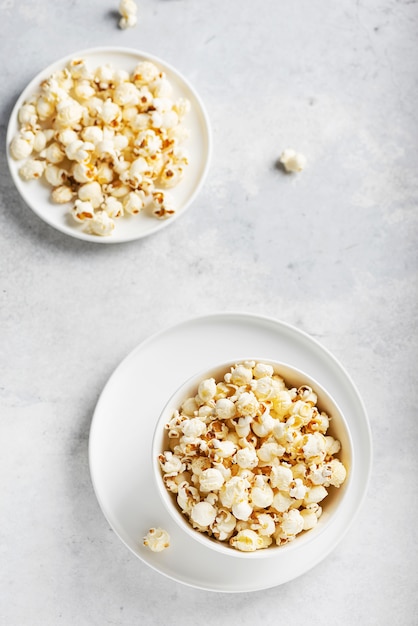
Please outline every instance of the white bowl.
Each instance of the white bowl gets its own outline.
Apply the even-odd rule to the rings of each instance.
[[[261,358],[245,357],[217,365],[194,375],[183,383],[170,398],[162,411],[155,428],[152,445],[152,465],[157,491],[167,511],[178,526],[193,539],[211,549],[227,555],[248,559],[253,558],[268,558],[315,540],[320,535],[324,534],[342,510],[354,465],[354,452],[349,428],[342,412],[335,400],[314,377],[288,364]],[[317,407],[332,417],[327,433],[340,441],[341,447],[338,457],[347,469],[347,477],[340,488],[330,487],[328,495],[321,503],[323,511],[315,527],[298,535],[292,542],[279,546],[273,546],[252,552],[244,552],[232,547],[226,542],[220,541],[194,529],[178,506],[174,495],[166,489],[158,458],[163,451],[168,450],[168,435],[165,426],[170,420],[174,411],[179,409],[185,399],[196,395],[199,383],[206,378],[214,378],[218,383],[234,364],[249,360],[269,364],[284,380],[287,388],[298,387],[305,384],[310,386],[317,395]]]

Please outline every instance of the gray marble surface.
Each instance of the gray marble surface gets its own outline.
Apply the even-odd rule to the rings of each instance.
[[[0,463],[0,623],[9,626],[175,624],[233,624],[322,623],[406,626],[417,624],[417,376],[417,260],[418,3],[408,0],[256,2],[249,0],[140,0],[138,27],[124,32],[117,28],[116,1],[0,0],[1,98],[0,236],[1,240]],[[195,590],[165,578],[134,557],[109,528],[93,495],[88,466],[88,438],[92,413],[103,385],[122,358],[148,335],[195,315],[226,310],[245,311],[276,317],[311,334],[339,358],[356,383],[369,411],[374,443],[374,463],[369,492],[356,521],[336,550],[315,568],[291,583],[263,591],[233,595]],[[105,45],[132,46],[162,58],[180,69],[198,90],[207,107],[213,129],[214,151],[208,179],[193,208],[168,228],[145,240],[114,246],[97,246],[67,237],[44,224],[20,199],[9,176],[5,155],[5,133],[12,106],[27,82],[41,69],[61,57],[84,48]],[[309,163],[301,174],[289,177],[276,167],[277,156],[288,146],[305,153]]]

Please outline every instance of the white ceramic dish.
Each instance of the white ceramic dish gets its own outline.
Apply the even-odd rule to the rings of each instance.
[[[138,239],[151,234],[167,226],[184,213],[191,205],[196,198],[203,184],[209,167],[211,152],[211,137],[209,121],[204,105],[193,87],[180,72],[167,63],[149,54],[132,49],[104,47],[77,51],[55,62],[43,70],[29,83],[16,102],[9,121],[7,133],[7,147],[8,163],[12,178],[18,191],[27,205],[44,221],[58,230],[73,237],[97,243],[120,243]],[[138,62],[148,60],[154,63],[165,72],[173,87],[174,97],[188,97],[192,107],[183,124],[190,130],[190,138],[183,144],[190,156],[190,162],[183,180],[169,191],[176,205],[176,213],[169,219],[161,220],[142,213],[136,216],[128,216],[118,220],[112,235],[107,237],[96,236],[85,233],[69,214],[67,205],[58,205],[50,202],[50,188],[37,181],[23,182],[18,172],[21,164],[11,158],[8,147],[18,129],[18,112],[23,103],[39,90],[39,84],[54,72],[63,68],[72,58],[83,58],[92,69],[100,65],[109,64],[118,69],[133,70]]]
[[[345,497],[349,489],[350,478],[354,468],[354,454],[348,425],[342,412],[336,402],[318,381],[305,372],[286,363],[256,357],[252,355],[248,355],[243,359],[233,359],[200,372],[187,379],[173,394],[163,409],[156,424],[152,444],[151,462],[153,467],[155,484],[161,499],[174,521],[195,541],[199,541],[209,549],[216,550],[225,555],[245,559],[278,558],[278,550],[282,553],[304,545],[308,542],[316,540],[319,534],[325,532],[336,516],[343,513]],[[320,411],[324,411],[332,418],[327,433],[340,441],[342,448],[337,456],[343,463],[347,471],[346,480],[340,488],[330,488],[328,496],[321,503],[323,512],[315,528],[300,534],[293,542],[280,546],[275,546],[252,552],[243,552],[233,548],[226,542],[221,542],[209,537],[207,534],[195,531],[176,503],[175,497],[165,487],[158,457],[169,448],[168,434],[165,426],[171,419],[175,410],[179,410],[185,399],[196,396],[199,383],[204,379],[213,378],[218,382],[222,380],[225,373],[229,371],[234,364],[244,360],[250,360],[270,364],[276,373],[282,376],[288,388],[297,387],[307,384],[316,392],[318,400],[317,405]]]
[[[208,590],[226,592],[246,592],[277,586],[303,574],[323,560],[339,543],[355,518],[366,494],[371,468],[371,434],[365,407],[352,381],[340,363],[312,337],[284,323],[266,317],[237,313],[221,313],[189,320],[153,336],[141,344],[122,361],[108,381],[97,403],[90,432],[89,453],[91,476],[95,492],[106,519],[120,539],[136,556],[160,573],[186,585]],[[249,354],[258,354],[270,359],[283,361],[305,371],[313,371],[338,404],[346,417],[356,457],[341,513],[318,538],[300,549],[296,546],[287,552],[278,552],[277,559],[244,560],[218,553],[195,541],[174,522],[161,501],[154,484],[151,454],[151,442],[156,422],[167,400],[183,382],[197,371],[207,369],[214,363],[244,357]],[[142,537],[154,526],[161,526],[171,534],[171,547],[161,553],[154,553],[142,545]]]

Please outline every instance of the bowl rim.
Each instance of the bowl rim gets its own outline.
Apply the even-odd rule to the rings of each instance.
[[[171,395],[164,405],[156,422],[153,433],[151,446],[153,475],[154,482],[163,505],[176,525],[185,532],[193,539],[210,549],[225,555],[248,559],[253,558],[267,558],[275,556],[280,553],[291,551],[313,541],[325,532],[333,522],[341,509],[345,499],[349,492],[355,461],[355,456],[352,439],[348,422],[338,403],[322,384],[304,370],[289,363],[269,358],[251,357],[245,356],[240,358],[219,362],[194,373],[181,383]],[[191,387],[197,386],[200,380],[215,376],[216,372],[223,370],[227,371],[232,366],[247,361],[269,364],[273,366],[277,374],[282,376],[287,387],[287,377],[279,372],[281,367],[291,370],[295,374],[307,379],[306,384],[312,387],[315,394],[318,390],[336,409],[336,413],[343,426],[345,439],[348,446],[344,448],[349,460],[346,477],[343,485],[334,491],[340,494],[339,501],[321,525],[300,533],[291,541],[282,545],[273,545],[266,548],[247,552],[233,548],[227,542],[223,542],[193,528],[187,518],[175,504],[173,496],[166,488],[163,482],[161,470],[158,460],[158,453],[162,453],[158,441],[163,439],[162,427],[165,421],[163,418],[171,411],[178,410],[181,404],[173,401],[180,395],[185,394],[184,399],[188,398],[187,391]]]

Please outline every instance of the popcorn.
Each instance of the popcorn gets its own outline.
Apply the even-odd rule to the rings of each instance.
[[[244,391],[239,397],[236,404],[237,413],[242,416],[247,416],[254,417],[259,409],[259,404],[256,397],[253,392],[249,391],[250,392]]]
[[[316,393],[307,385],[289,389],[282,378],[275,373],[271,365],[252,361],[234,364],[221,380],[206,378],[199,383],[195,394],[185,400],[166,426],[169,447],[158,457],[166,488],[177,495],[178,506],[195,529],[242,551],[253,551],[293,541],[297,535],[315,527],[322,513],[319,503],[326,499],[329,489],[338,488],[345,482],[347,471],[342,462],[334,456],[342,447],[338,440],[318,430],[318,425],[329,424],[329,417],[318,410]]]
[[[59,143],[55,142],[51,144],[41,152],[41,156],[45,158],[47,162],[54,164],[60,163],[64,160],[65,154]]]
[[[259,535],[269,537],[275,533],[276,527],[275,517],[270,514],[257,512],[253,514],[251,522],[251,529],[256,530]]]
[[[256,363],[256,364],[253,369],[253,376],[255,379],[266,378],[264,377],[270,378],[274,375],[274,370],[272,366],[268,364],[260,363]]]
[[[231,508],[233,505],[248,499],[248,488],[251,486],[247,479],[241,476],[234,476],[225,482],[225,483],[221,488],[219,492],[219,497],[222,504],[227,508]]]
[[[152,193],[152,197],[151,204],[153,208],[153,214],[160,219],[165,219],[169,217],[175,213],[172,204],[171,200],[169,195],[161,191],[156,191]]]
[[[234,537],[230,539],[231,546],[242,551],[246,552],[250,552],[267,547],[271,542],[268,537],[265,537],[256,533],[256,532],[250,529],[244,529],[246,530],[239,531]]]
[[[135,85],[140,86],[151,84],[161,75],[158,69],[152,62],[147,61],[143,61],[138,63],[133,72],[133,81]]]
[[[40,84],[38,93],[22,105],[18,113],[19,129],[9,146],[11,158],[23,162],[19,170],[22,180],[44,179],[51,187],[51,201],[60,204],[70,203],[69,212],[86,232],[100,236],[110,235],[115,227],[115,220],[125,215],[136,216],[145,209],[148,215],[165,220],[175,214],[175,204],[171,196],[163,188],[172,188],[182,183],[189,160],[181,144],[189,137],[182,120],[190,109],[190,102],[186,98],[173,99],[173,87],[165,74],[152,62],[142,61],[130,72],[107,65],[90,68],[84,59],[72,59],[65,68],[54,73]],[[130,26],[136,21],[136,6],[132,0],[122,0],[120,7],[123,25]],[[79,220],[80,213],[74,199],[92,203],[94,214],[92,218]],[[87,197],[81,187],[94,183],[102,188],[91,198]]]
[[[116,88],[114,92],[114,100],[117,105],[124,106],[134,106],[138,104],[140,99],[140,93],[136,86],[132,83],[128,82],[121,82]]]
[[[76,141],[77,141],[78,137],[78,136],[77,132],[72,129],[69,128],[65,128],[65,129],[59,132],[57,138],[59,143],[63,145],[65,147],[71,144]]]
[[[308,489],[308,487],[304,485],[303,481],[300,478],[296,478],[290,485],[289,494],[291,497],[297,500],[302,500],[305,496]]]
[[[167,531],[161,528],[151,528],[146,535],[143,540],[143,545],[147,547],[154,552],[160,552],[169,547],[170,543],[170,537]]]
[[[183,472],[185,468],[185,464],[181,460],[181,459],[168,450],[164,454],[159,457],[160,463],[163,470],[165,474],[175,474]]]
[[[250,494],[251,500],[255,507],[263,509],[267,509],[273,502],[274,494],[273,490],[260,474],[255,479],[254,483],[254,487],[252,487]]]
[[[92,219],[87,222],[87,232],[96,235],[106,236],[111,234],[115,226],[114,222],[108,215],[105,211],[95,211]]]
[[[303,155],[298,153],[292,149],[287,149],[282,152],[279,161],[284,167],[287,172],[299,172],[303,170],[306,164],[306,157]]]
[[[105,199],[101,205],[101,207],[107,214],[111,218],[118,218],[122,216],[124,212],[123,209],[123,204],[113,196],[110,196]]]
[[[304,436],[304,445],[302,446],[303,454],[307,460],[316,459],[322,460],[325,458],[326,450],[326,442],[324,436],[319,433],[312,434],[308,434]]]
[[[125,29],[136,26],[137,21],[137,7],[134,0],[121,0],[119,7],[119,12],[122,17],[119,22],[119,26],[121,29]]]
[[[39,118],[43,121],[53,116],[55,112],[55,104],[49,101],[44,97],[39,97],[36,104],[36,111]]]
[[[327,490],[321,485],[315,485],[310,487],[307,493],[304,498],[304,504],[305,506],[310,504],[317,503],[323,500],[328,494]]]
[[[214,506],[212,506],[209,502],[201,501],[192,507],[190,514],[190,518],[194,524],[198,525],[201,529],[209,526],[215,521],[217,512]]]
[[[27,159],[23,164],[19,170],[19,173],[22,179],[26,181],[37,179],[41,177],[43,173],[45,166],[44,162],[34,159]]]
[[[181,425],[181,429],[183,433],[186,437],[196,438],[202,436],[206,431],[206,426],[204,422],[199,418],[193,418],[185,421]]]
[[[240,386],[248,384],[252,379],[253,375],[251,369],[244,364],[240,364],[231,369],[230,379],[231,383]]]
[[[223,484],[224,484],[225,480],[222,474],[218,469],[209,467],[208,469],[202,471],[199,477],[200,490],[204,493],[215,491],[219,491]]]
[[[50,164],[47,163],[45,167],[44,172],[46,180],[53,188],[61,186],[67,180],[68,176],[68,172],[64,169],[60,168],[56,165]]]
[[[276,458],[277,459],[283,456],[286,451],[285,447],[279,444],[275,441],[267,441],[260,446],[256,453],[259,461],[263,462],[267,464],[272,464]]]
[[[72,210],[73,216],[76,221],[83,222],[86,220],[92,220],[95,214],[93,205],[88,201],[76,200]]]
[[[227,509],[220,508],[214,522],[211,527],[214,537],[220,541],[224,541],[228,540],[231,536],[235,528],[236,524],[236,518]]]
[[[83,162],[76,162],[72,168],[72,175],[75,180],[79,183],[85,183],[92,182],[96,178],[97,174],[97,170],[94,166],[88,165]]]
[[[234,456],[234,461],[240,468],[245,469],[250,469],[256,467],[258,464],[258,459],[257,452],[254,448],[249,446],[238,450]]]
[[[215,396],[216,392],[216,383],[214,378],[210,378],[202,381],[198,387],[198,393],[199,399],[203,402],[207,402]]]
[[[47,142],[47,134],[40,130],[35,133],[33,144],[33,151],[38,153],[42,151],[46,146]]]
[[[89,151],[94,151],[95,147],[92,143],[88,142],[84,142],[80,140],[76,140],[65,146],[65,154],[70,161],[80,162],[84,162],[88,160],[90,156]]]
[[[82,201],[90,201],[94,209],[98,208],[102,203],[104,199],[101,187],[99,183],[94,181],[81,185],[78,191],[78,198]]]
[[[280,538],[292,538],[298,534],[303,530],[304,520],[300,512],[296,509],[292,509],[288,511],[283,513],[281,525],[280,530]]]
[[[80,121],[83,114],[84,109],[77,101],[72,98],[68,98],[57,103],[56,110],[57,116],[56,114],[55,122],[58,127],[70,128],[74,128]]]
[[[64,204],[70,202],[72,199],[74,194],[70,187],[64,185],[56,187],[52,190],[51,194],[53,202],[60,204]]]
[[[214,449],[215,456],[218,458],[225,458],[232,457],[235,453],[238,447],[231,441],[220,441],[215,439],[211,442]]]
[[[330,460],[329,466],[331,471],[331,476],[329,480],[329,484],[339,488],[345,480],[346,476],[346,470],[343,464],[337,459]]]
[[[248,520],[253,511],[253,509],[248,500],[244,499],[238,502],[232,504],[232,512],[235,518],[239,520],[246,521]]]
[[[28,157],[32,152],[34,141],[35,135],[30,131],[26,132],[23,132],[13,138],[10,146],[10,150],[12,157],[16,160],[22,160]]]
[[[292,499],[288,492],[284,491],[275,491],[271,507],[275,511],[281,513],[287,511],[293,503]]]
[[[27,103],[22,106],[18,113],[18,120],[20,124],[24,127],[36,127],[38,123],[36,108],[33,104]]]

